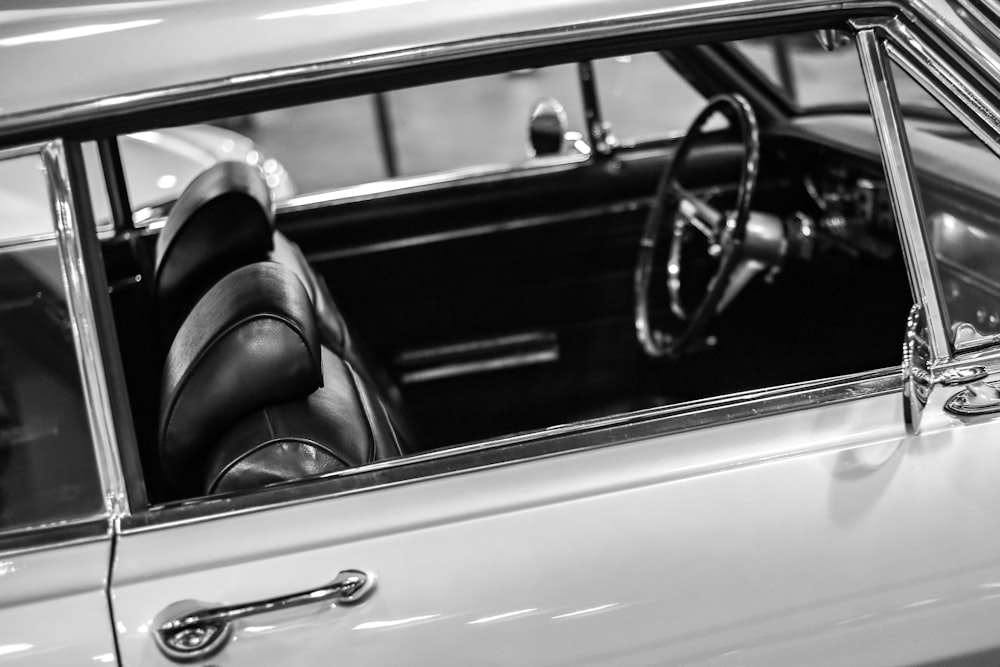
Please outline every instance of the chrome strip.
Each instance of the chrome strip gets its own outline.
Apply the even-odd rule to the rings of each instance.
[[[39,142],[37,143],[27,144],[4,149],[0,149],[0,161],[26,156],[39,155],[45,147],[46,142]]]
[[[963,80],[956,70],[938,59],[920,43],[906,26],[896,20],[885,24],[888,35],[896,43],[890,42],[885,45],[890,58],[915,80],[996,154],[1000,157],[1000,144],[996,132],[1000,125],[1000,112],[976,93]]]
[[[14,237],[7,239],[0,239],[0,249],[17,246],[38,244],[51,243],[57,239],[57,234],[54,232],[40,234],[20,237]]]
[[[559,338],[555,332],[547,330],[543,331],[530,331],[500,336],[455,342],[442,345],[405,350],[395,355],[394,365],[410,368],[424,364],[432,364],[473,355],[486,355],[502,353],[506,350],[522,348],[526,346],[543,347],[557,344]]]
[[[883,46],[890,59],[911,77],[996,155],[1000,158],[1000,111],[973,88],[955,68],[941,59],[919,40],[912,30],[899,19],[875,19],[852,22],[857,26],[882,32],[889,39]],[[946,339],[957,352],[994,343],[989,337],[976,338],[970,341],[959,341],[947,333]],[[941,309],[942,323],[946,322],[944,308]],[[936,364],[945,363],[945,359],[938,358]]]
[[[764,20],[844,10],[844,3],[824,0],[761,0],[753,3],[741,2],[727,5],[703,3],[658,12],[603,19],[518,33],[477,38],[437,45],[415,47],[342,58],[319,63],[279,68],[190,84],[144,90],[18,113],[0,117],[0,136],[5,137],[43,127],[105,119],[110,116],[134,113],[184,101],[216,100],[224,96],[267,92],[279,88],[305,83],[316,84],[392,70],[405,65],[441,63],[470,58],[478,58],[526,49],[550,50],[555,47],[575,44],[599,38],[631,39],[669,31],[678,33],[734,21]],[[865,7],[886,7],[886,2],[871,0],[854,5],[860,10]]]
[[[893,393],[901,389],[901,373],[898,367],[744,392],[552,427],[385,461],[331,474],[321,478],[248,492],[193,499],[154,508],[143,514],[122,518],[122,533],[129,534],[213,520],[239,514],[324,500],[336,497],[425,479],[452,475],[573,452],[599,448],[728,423]]]
[[[129,512],[123,469],[117,447],[110,400],[96,326],[96,322],[81,244],[73,207],[73,196],[68,178],[64,148],[60,139],[46,144],[41,153],[49,185],[50,202],[58,236],[70,319],[76,348],[84,395],[101,484],[105,494],[105,507],[113,518]]]
[[[535,158],[519,163],[486,165],[467,167],[424,175],[401,177],[338,188],[293,197],[277,205],[277,213],[282,214],[310,210],[331,204],[342,204],[370,200],[386,194],[405,194],[410,192],[445,189],[461,182],[464,186],[491,182],[498,178],[516,178],[564,172],[589,161],[588,156],[580,155],[555,156]]]
[[[401,384],[406,385],[429,381],[515,368],[559,361],[559,348],[553,345],[551,348],[474,360],[444,364],[402,373],[400,380]]]
[[[950,356],[950,345],[943,310],[937,296],[940,291],[926,230],[921,223],[924,218],[921,202],[916,195],[917,189],[911,154],[899,108],[899,102],[889,66],[889,61],[881,39],[872,28],[857,32],[857,45],[882,153],[893,206],[911,284],[918,302],[924,306],[928,322],[928,335],[933,364],[942,362]]]

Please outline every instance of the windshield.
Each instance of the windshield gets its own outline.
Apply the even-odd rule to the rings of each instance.
[[[868,105],[859,57],[851,36],[845,33],[838,33],[846,44],[833,51],[826,51],[820,44],[815,32],[803,32],[772,37],[730,42],[729,45],[800,109],[806,111],[835,106]],[[902,80],[896,76],[898,93],[901,105],[908,109],[932,109],[938,106],[928,94],[911,80]]]

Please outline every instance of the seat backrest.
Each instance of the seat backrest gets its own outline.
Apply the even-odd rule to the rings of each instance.
[[[162,336],[167,346],[191,308],[220,278],[236,268],[267,259],[282,264],[297,276],[305,288],[313,307],[321,342],[346,361],[373,388],[405,448],[414,450],[418,439],[397,385],[387,370],[350,331],[322,278],[315,273],[298,247],[274,229],[274,205],[267,183],[259,169],[241,162],[225,161],[214,165],[203,172],[183,192],[172,210],[157,243],[154,287]]]
[[[201,296],[221,278],[236,268],[267,259],[273,247],[273,207],[270,190],[255,168],[240,162],[222,161],[204,171],[192,181],[175,203],[157,240],[153,284],[158,322],[164,342],[167,347],[181,323]]]
[[[401,454],[392,429],[373,392],[344,359],[321,347],[313,310],[302,282],[286,268],[270,261],[245,266],[227,275],[205,294],[182,324],[166,358],[160,404],[159,451],[165,476],[175,492],[183,496],[250,488],[351,467]]]

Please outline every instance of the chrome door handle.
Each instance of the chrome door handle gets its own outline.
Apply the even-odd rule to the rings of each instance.
[[[163,612],[169,617],[165,620],[156,622],[157,629],[153,634],[157,644],[162,652],[173,660],[183,662],[209,657],[222,648],[232,632],[232,622],[248,617],[320,602],[332,601],[342,605],[359,603],[369,596],[375,587],[376,577],[372,572],[356,570],[344,570],[329,584],[320,588],[245,604],[215,607],[179,614],[169,612],[174,606]]]

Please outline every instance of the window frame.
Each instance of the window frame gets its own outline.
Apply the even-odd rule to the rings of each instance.
[[[87,415],[90,442],[93,452],[102,499],[100,510],[71,517],[0,530],[0,553],[19,553],[110,538],[113,519],[129,511],[124,479],[119,462],[116,434],[111,426],[108,385],[98,348],[92,295],[84,239],[89,237],[95,247],[97,242],[95,230],[79,224],[77,208],[68,174],[66,141],[56,139],[52,141],[31,143],[0,150],[0,160],[37,154],[44,169],[54,232],[0,241],[0,246],[9,247],[54,242],[58,253],[69,319],[72,323],[73,348],[81,383],[83,407]]]
[[[463,474],[484,468],[530,460],[711,426],[720,421],[736,421],[900,391],[901,373],[896,367],[769,388],[621,415],[539,431],[498,438],[374,464],[310,480],[241,493],[185,500],[149,507],[142,493],[134,494],[132,508],[120,503],[116,512],[123,531],[134,531],[218,518],[234,512],[258,511],[446,475]],[[457,179],[506,177],[510,169],[500,172],[436,174],[434,183],[426,183],[427,177],[407,177],[408,182],[386,186],[399,188],[446,187]],[[517,62],[516,51],[545,45],[546,32],[492,40],[493,54],[513,53],[510,62]],[[636,19],[633,27],[649,24],[641,33],[646,40],[650,32],[657,34],[657,45],[680,35],[691,20],[675,20],[665,29],[655,21]],[[304,210],[371,193],[330,192],[286,204],[284,210]],[[798,11],[804,26],[833,21],[836,14],[805,9]],[[454,44],[436,53],[437,58],[461,58],[469,45]],[[90,267],[101,267],[99,247],[87,248]],[[179,107],[183,103],[185,90],[178,90],[165,108]],[[606,27],[608,33],[617,35],[614,45],[622,43],[621,26]],[[918,40],[907,41],[899,48],[924,49]],[[936,295],[934,283],[914,285],[910,285]],[[942,363],[952,362],[948,350],[936,350]],[[192,103],[207,91],[193,88],[189,93]],[[649,42],[638,39],[631,50],[638,51]],[[856,32],[871,24],[863,21],[852,24]],[[135,120],[136,127],[121,128],[117,133],[140,128],[142,120]],[[139,104],[136,119],[148,110]],[[115,383],[123,385],[119,372],[114,374]],[[113,324],[102,320],[101,326],[113,330]],[[292,76],[281,84],[296,85]],[[622,49],[607,49],[601,53],[616,53]],[[565,168],[561,163],[545,167]],[[909,222],[897,219],[898,226]],[[82,162],[72,168],[83,169]]]

